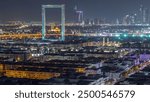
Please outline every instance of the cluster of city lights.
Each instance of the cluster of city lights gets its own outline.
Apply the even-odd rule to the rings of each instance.
[[[150,34],[142,34],[138,35],[134,34],[117,34],[114,36],[119,37],[143,37],[141,38],[145,37],[150,38]]]

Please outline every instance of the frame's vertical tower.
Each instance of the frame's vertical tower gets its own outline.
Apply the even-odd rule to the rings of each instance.
[[[44,6],[42,6],[42,40],[45,40],[46,28],[46,21],[45,12],[46,14]]]
[[[49,8],[61,8],[61,38],[58,40],[65,41],[65,5],[42,5],[42,40],[46,40],[48,39],[45,39],[46,31],[46,19],[45,14],[46,16],[46,10],[44,9]],[[54,41],[56,41],[56,39],[50,39],[48,40]]]
[[[65,41],[65,5],[62,5],[61,11],[62,9],[61,13],[62,11],[61,16],[61,40],[64,41]]]

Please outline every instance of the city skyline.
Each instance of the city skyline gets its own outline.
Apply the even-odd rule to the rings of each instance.
[[[150,10],[149,6],[150,2],[149,0],[102,0],[7,0],[3,0],[0,4],[0,76],[0,85],[150,85]]]
[[[93,0],[89,0],[84,1],[78,0],[36,0],[13,0],[2,0],[0,4],[0,10],[1,14],[0,19],[1,22],[6,21],[12,20],[29,21],[41,21],[41,5],[44,4],[65,4],[66,6],[66,20],[69,21],[73,21],[74,13],[74,9],[76,5],[80,11],[81,9],[84,13],[84,17],[85,19],[90,18],[90,19],[99,18],[105,18],[111,21],[115,21],[116,19],[120,19],[124,17],[126,15],[135,14],[133,13],[138,13],[139,8],[140,10],[140,5],[144,5],[144,7],[148,8],[149,6],[150,1],[148,0],[131,0],[133,1],[125,0],[127,1],[121,0],[112,0],[114,1],[106,0],[94,0],[96,2],[93,2]],[[60,19],[59,10],[55,10],[55,9],[53,10],[48,10],[47,17],[50,17],[51,20],[57,21]],[[93,9],[93,5],[95,5],[94,7]],[[28,8],[27,6],[28,4]]]

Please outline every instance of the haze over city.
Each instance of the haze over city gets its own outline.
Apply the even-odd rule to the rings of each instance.
[[[65,4],[66,6],[66,20],[71,22],[72,21],[73,21],[74,12],[73,11],[75,7],[76,7],[84,12],[84,18],[86,19],[90,19],[99,18],[106,19],[112,22],[112,21],[115,22],[117,18],[118,19],[120,20],[126,15],[128,15],[138,13],[141,5],[142,5],[146,8],[149,8],[150,6],[150,1],[148,0],[2,0],[0,4],[0,11],[1,15],[0,16],[0,20],[1,22],[13,20],[28,21],[26,22],[35,21],[41,21],[41,5],[44,4]],[[59,20],[59,10],[49,10],[48,9],[47,14],[49,18],[55,21]]]

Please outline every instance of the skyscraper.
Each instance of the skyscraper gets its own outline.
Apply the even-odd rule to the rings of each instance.
[[[129,18],[132,18],[128,15],[126,15],[123,19],[123,24],[128,25],[126,24],[131,24],[131,19]]]
[[[149,22],[149,9],[148,8],[144,8],[143,13],[143,22],[144,24],[148,24]]]
[[[135,13],[133,16],[134,20],[134,24],[138,24],[138,15]]]
[[[84,21],[84,15],[83,11],[79,10],[78,9],[76,5],[74,9],[75,11],[75,16],[74,17],[75,21],[74,19],[75,23],[77,23],[82,24]]]
[[[145,6],[141,5],[139,10],[138,19],[138,23],[141,24],[148,24],[149,22],[149,9],[144,7]]]
[[[77,23],[82,23],[83,21],[83,11],[76,11],[77,15]]]
[[[143,24],[143,13],[144,9],[143,5],[141,5],[139,11],[139,15],[138,20],[139,18],[138,22],[139,24]]]

